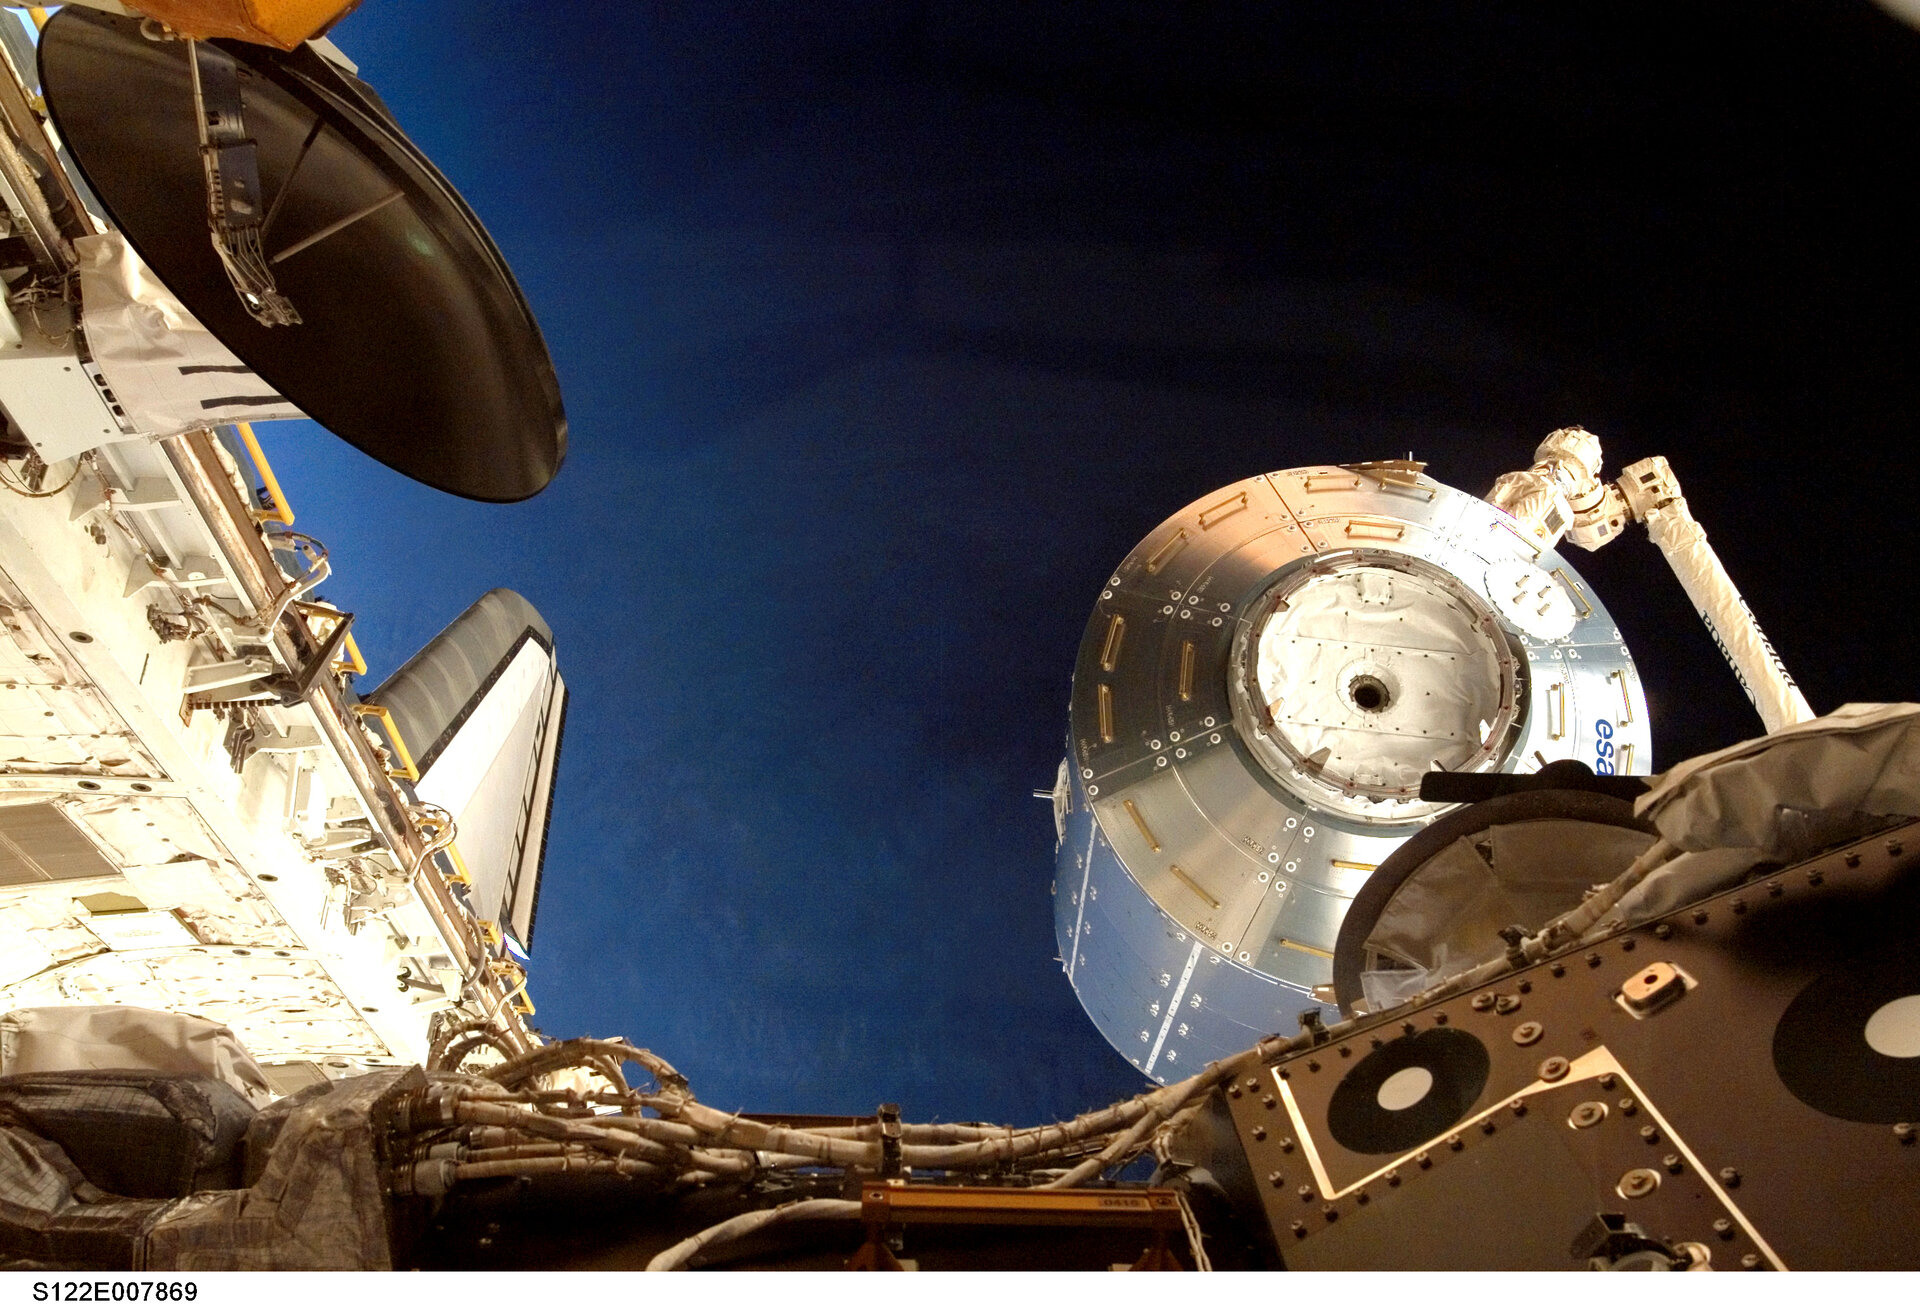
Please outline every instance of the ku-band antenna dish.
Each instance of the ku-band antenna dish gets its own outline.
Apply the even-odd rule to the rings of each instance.
[[[557,379],[535,320],[497,248],[452,186],[402,133],[373,93],[304,46],[288,54],[244,43],[201,43],[203,71],[212,61],[237,73],[237,97],[258,171],[259,241],[274,287],[295,312],[269,327],[243,301],[209,234],[209,170],[203,161],[189,42],[143,37],[141,21],[68,7],[50,18],[39,43],[42,86],[53,121],[94,193],[151,270],[230,351],[301,410],[365,453],[415,480],[466,498],[500,503],[526,499],[549,483],[565,457],[566,425]]]

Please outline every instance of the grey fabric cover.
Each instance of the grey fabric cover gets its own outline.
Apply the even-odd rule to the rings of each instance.
[[[1684,762],[1654,780],[1652,788],[1636,802],[1636,813],[1652,820],[1666,839],[1684,851],[1748,847],[1776,860],[1793,861],[1845,837],[1852,817],[1920,816],[1920,704],[1849,704],[1828,715]]]
[[[1739,882],[1757,866],[1794,863],[1920,813],[1920,704],[1849,704],[1828,715],[1683,762],[1659,777],[1635,805],[1681,853],[1624,896],[1610,917],[1629,924],[1657,916]]]
[[[132,1198],[173,1198],[204,1189],[235,1187],[241,1180],[242,1143],[256,1111],[243,1095],[219,1080],[134,1071],[49,1072],[0,1080],[0,1123],[19,1126],[58,1145],[87,1180],[104,1191]]]
[[[260,1180],[271,1157],[272,1150],[286,1124],[295,1112],[311,1105],[336,1091],[334,1082],[324,1081],[282,1098],[255,1114],[248,1127],[242,1146],[243,1159],[240,1187],[251,1187]]]
[[[141,1270],[144,1234],[169,1204],[164,1200],[122,1200],[89,1183],[58,1145],[20,1129],[0,1127],[0,1266],[14,1268]]]
[[[0,1267],[118,1270],[328,1270],[389,1269],[392,1263],[384,1138],[386,1114],[401,1097],[427,1085],[419,1068],[396,1068],[317,1088],[271,1116],[279,1130],[263,1133],[264,1161],[248,1188],[201,1189],[182,1198],[122,1199],[92,1183],[59,1145],[31,1130],[21,1118],[0,1121]]]
[[[0,1075],[87,1070],[134,1070],[217,1079],[229,1085],[260,1107],[273,1097],[264,1074],[227,1026],[189,1014],[116,1005],[20,1008],[0,1016]]]
[[[256,1183],[247,1189],[199,1193],[172,1206],[146,1235],[146,1266],[157,1271],[390,1269],[387,1163],[381,1148],[385,1114],[400,1097],[427,1085],[419,1068],[397,1068],[334,1083],[329,1092],[307,1099],[287,1114]]]

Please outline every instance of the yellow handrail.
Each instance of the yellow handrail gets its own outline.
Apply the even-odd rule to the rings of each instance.
[[[506,999],[521,1015],[535,1015],[535,1008],[527,992],[528,977],[524,968],[513,962],[504,960],[495,960],[490,965],[491,972],[505,983],[512,983],[517,976],[517,983],[508,993]]]
[[[360,716],[370,716],[378,718],[384,727],[389,741],[400,764],[399,769],[388,768],[388,775],[392,778],[418,782],[419,774],[411,755],[390,711],[383,705],[362,702],[352,705],[353,711]]]
[[[454,873],[449,879],[457,883],[468,885],[473,884],[471,875],[456,845],[451,843],[442,851],[447,854],[454,867]]]
[[[247,450],[272,504],[272,509],[252,511],[256,523],[276,522],[290,527],[295,521],[295,515],[250,424],[246,422],[235,423],[235,429]],[[345,658],[335,665],[341,667],[350,667],[356,674],[365,675],[368,667],[353,635],[349,633],[344,643]]]
[[[258,522],[274,521],[289,526],[295,522],[295,516],[281,490],[270,464],[249,423],[240,421],[234,427],[246,447],[272,503],[271,510],[256,510],[253,515]]]

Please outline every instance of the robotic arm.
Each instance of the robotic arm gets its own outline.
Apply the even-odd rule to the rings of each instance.
[[[1598,437],[1578,427],[1557,429],[1537,448],[1532,468],[1500,476],[1486,499],[1515,518],[1523,533],[1549,549],[1562,538],[1591,551],[1613,539],[1629,521],[1643,521],[1770,732],[1815,715],[1765,636],[1690,511],[1666,458],[1654,457],[1628,466],[1616,482],[1601,481],[1601,449]]]

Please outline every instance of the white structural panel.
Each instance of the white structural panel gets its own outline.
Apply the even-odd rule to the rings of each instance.
[[[455,817],[461,856],[473,878],[472,897],[481,915],[509,924],[524,945],[530,929],[530,910],[516,923],[510,891],[528,849],[529,826],[544,830],[545,805],[535,812],[534,801],[543,765],[551,769],[553,750],[545,747],[556,696],[562,692],[550,647],[530,639],[522,642],[426,771],[416,787],[421,798],[447,809]]]

